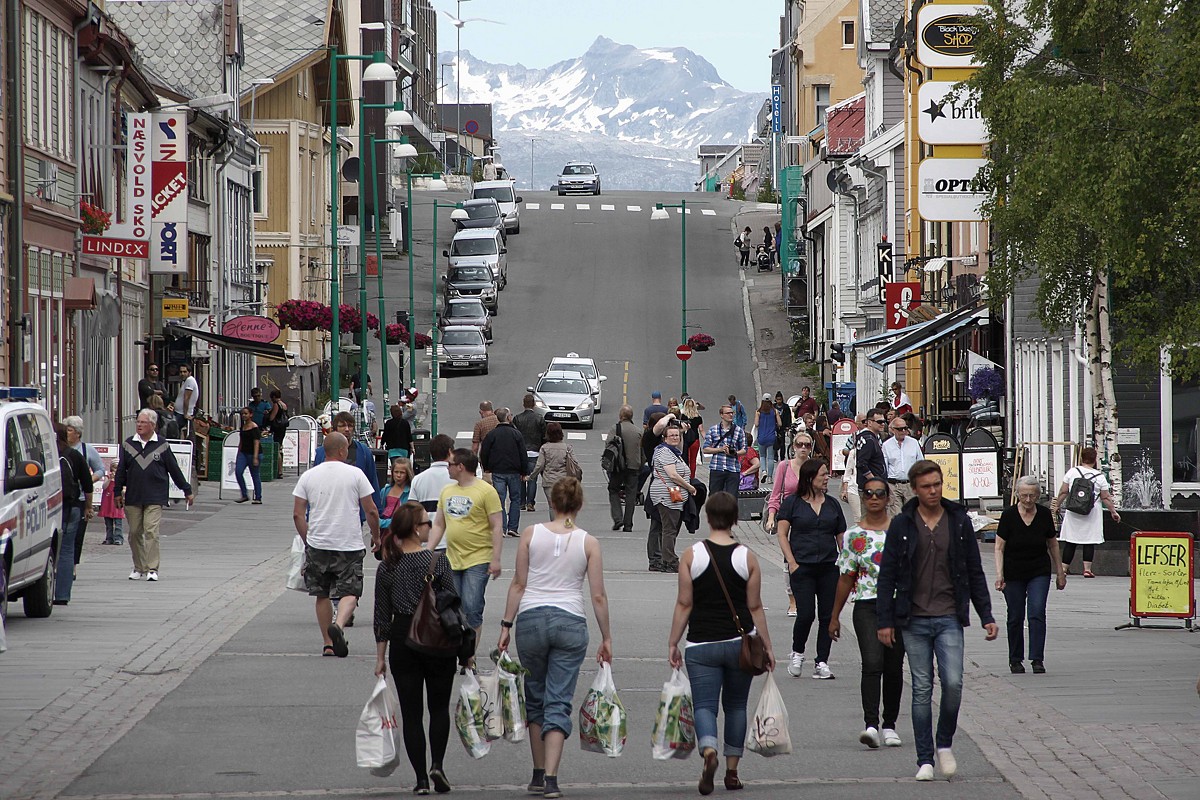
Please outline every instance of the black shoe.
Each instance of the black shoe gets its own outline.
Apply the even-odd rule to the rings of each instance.
[[[250,501],[249,497],[244,496],[234,501],[237,503],[242,504],[240,503],[245,503]]]
[[[327,633],[332,641],[332,645],[335,655],[340,658],[344,658],[348,656],[348,644],[342,628],[335,623],[331,623],[327,629]]]
[[[57,606],[67,606],[69,601],[65,600],[56,600],[58,599],[52,601],[52,605]]]
[[[663,568],[661,564],[650,564],[647,571],[654,572],[662,572]]]
[[[622,526],[622,522],[614,522],[612,526],[612,531],[617,531],[621,530]]]
[[[430,794],[430,785],[428,779],[418,779],[413,790],[414,794],[418,795],[425,796]]]
[[[633,532],[633,530],[632,526],[628,526],[630,527],[626,527],[622,528],[623,532]]]
[[[557,776],[551,776],[547,775],[544,779],[544,789],[542,796],[546,798],[561,798],[563,795],[557,783]]]
[[[1010,672],[1013,674],[1023,674],[1027,671],[1021,661],[1011,661],[1010,664]]]
[[[677,563],[670,565],[664,565],[660,568],[659,572],[670,573],[678,573],[679,565]]]
[[[355,621],[355,615],[356,614],[352,613],[347,621],[345,625],[345,628],[354,627]]]
[[[431,768],[429,775],[435,792],[440,794],[450,792],[452,787],[448,781],[442,768],[440,766]]]
[[[1045,674],[1046,670],[1043,661],[1037,660],[1031,661],[1032,667],[1032,672],[1036,674]]]

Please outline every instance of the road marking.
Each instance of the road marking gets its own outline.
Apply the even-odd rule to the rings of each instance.
[[[681,215],[685,213],[687,214],[691,214],[691,209],[686,209],[686,213],[684,209],[676,208],[675,210],[677,215]]]
[[[456,443],[459,440],[471,441],[473,437],[473,431],[460,431],[455,434]]]
[[[641,212],[643,208],[639,205],[627,205],[627,211],[632,212]]]
[[[584,203],[576,203],[576,210],[590,210],[590,204]]]
[[[526,203],[526,210],[540,210],[540,203]]]
[[[553,210],[564,210],[564,203],[552,203],[550,207],[552,211]]]
[[[571,431],[566,432],[566,438],[576,440],[586,440],[587,434],[583,432]]]
[[[754,284],[754,279],[750,278],[746,278],[744,282],[747,287],[752,287]]]
[[[701,211],[702,215],[711,216],[715,216],[716,214],[715,210],[711,209],[702,209]]]
[[[611,211],[615,210],[615,206],[612,204],[601,204],[600,209],[603,211]]]
[[[622,405],[628,404],[628,394],[629,372],[629,361],[625,361],[624,364],[623,392]]]

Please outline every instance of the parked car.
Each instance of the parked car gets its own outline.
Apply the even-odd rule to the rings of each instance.
[[[439,368],[441,373],[476,371],[484,375],[488,375],[488,357],[487,344],[480,328],[473,326],[449,326],[442,331],[439,338],[438,353]]]
[[[448,301],[439,320],[439,326],[443,329],[451,327],[467,326],[480,328],[487,343],[491,343],[493,339],[491,316],[481,301],[473,298],[456,298]]]
[[[545,420],[563,423],[578,423],[591,430],[594,424],[594,403],[589,382],[577,371],[554,370],[543,374],[535,387],[528,387],[527,391],[535,397],[535,411],[543,416]]]
[[[457,230],[486,229],[493,229],[499,232],[503,239],[507,236],[504,219],[504,215],[499,204],[494,198],[484,198],[468,200],[461,205],[467,213],[467,218],[453,221]]]
[[[557,191],[560,196],[572,192],[578,192],[596,195],[601,195],[601,178],[594,164],[584,161],[572,161],[565,165],[558,178]]]
[[[444,299],[447,304],[456,298],[477,299],[483,303],[484,309],[494,315],[498,315],[498,291],[492,271],[485,263],[469,263],[451,267],[447,275],[442,278]]]
[[[507,249],[501,233],[493,229],[468,229],[456,233],[448,250],[443,250],[443,255],[449,259],[449,268],[469,265],[485,265],[490,268],[499,290],[504,290],[508,281],[507,258]]]
[[[571,352],[564,357],[553,357],[546,372],[557,370],[566,371],[575,371],[581,374],[589,383],[595,403],[595,410],[598,414],[602,409],[602,390],[601,383],[607,380],[607,376],[600,375],[594,359],[581,357],[577,353]]]
[[[62,534],[63,502],[60,465],[56,437],[47,410],[37,403],[37,389],[0,387],[0,464],[4,465],[0,478],[0,560],[7,577],[7,590],[0,598],[0,613],[7,617],[7,601],[22,599],[26,617],[49,617],[52,612],[57,558]],[[72,558],[72,554],[66,553],[61,557]]]
[[[515,183],[511,180],[496,180],[475,183],[472,192],[472,199],[483,199],[490,198],[496,200],[502,212],[505,231],[515,234],[520,234],[520,204],[524,198],[515,194]]]

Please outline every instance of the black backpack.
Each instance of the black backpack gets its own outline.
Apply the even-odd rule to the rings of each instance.
[[[274,419],[270,423],[270,428],[272,433],[281,432],[285,432],[288,428],[290,421],[289,412],[287,408],[281,406]]]
[[[606,443],[601,459],[602,470],[610,474],[626,470],[627,466],[623,439],[620,432],[620,421],[616,425],[615,433]]]
[[[1067,511],[1082,515],[1089,514],[1095,505],[1096,497],[1096,491],[1094,481],[1094,476],[1090,478],[1084,476],[1081,468],[1077,468],[1080,476],[1073,480],[1063,507]]]

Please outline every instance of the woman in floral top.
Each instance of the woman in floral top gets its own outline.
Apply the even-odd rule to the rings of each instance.
[[[854,528],[848,531],[836,566],[840,574],[829,633],[834,641],[840,637],[840,613],[853,592],[853,624],[862,659],[862,680],[860,685],[865,725],[859,737],[860,742],[873,749],[883,744],[890,747],[900,746],[902,742],[895,729],[902,696],[904,651],[903,642],[898,636],[893,647],[886,647],[877,638],[876,600],[878,572],[890,519],[886,511],[891,487],[884,478],[869,478],[860,495],[865,514]],[[881,688],[883,705],[882,727],[879,712]]]

